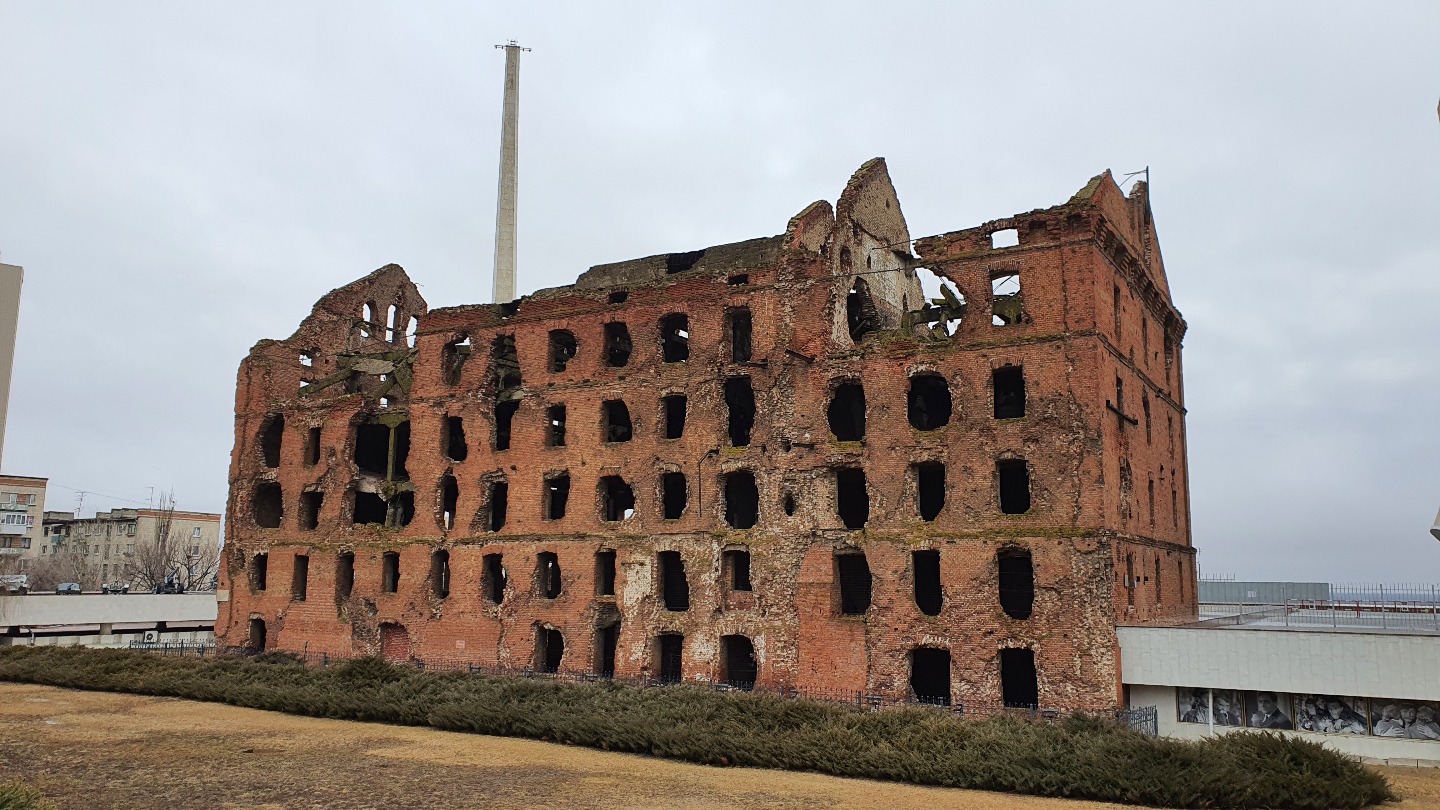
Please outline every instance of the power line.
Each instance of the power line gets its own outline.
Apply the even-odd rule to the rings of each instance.
[[[136,499],[132,499],[100,493],[93,490],[76,488],[63,485],[53,481],[49,481],[47,486],[53,486],[74,492],[101,497],[106,499],[138,504],[149,504],[150,502]]]

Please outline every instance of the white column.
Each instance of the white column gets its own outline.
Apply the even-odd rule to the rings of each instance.
[[[506,45],[495,47],[504,49],[506,54],[500,161],[497,199],[493,298],[493,303],[505,303],[516,299],[516,215],[518,172],[518,112],[519,58],[522,49],[513,40]]]

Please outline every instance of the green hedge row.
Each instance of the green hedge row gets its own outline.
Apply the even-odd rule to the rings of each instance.
[[[1107,721],[1077,716],[1052,725],[1004,716],[974,721],[927,709],[899,709],[870,713],[818,702],[683,686],[642,689],[607,683],[578,684],[519,678],[417,671],[366,658],[318,670],[276,653],[253,659],[180,659],[139,652],[50,647],[0,647],[0,679],[76,688],[187,698],[317,717],[430,726],[445,730],[531,738],[710,764],[775,768],[933,785],[1183,808],[1360,808],[1394,798],[1383,776],[1315,742],[1268,733],[1233,734],[1192,742],[1148,737]]]

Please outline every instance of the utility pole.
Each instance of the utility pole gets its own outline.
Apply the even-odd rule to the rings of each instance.
[[[496,216],[495,257],[493,284],[493,303],[507,303],[516,299],[516,216],[518,173],[518,105],[520,52],[532,50],[519,46],[514,39],[505,44],[494,46],[506,52],[500,159]]]

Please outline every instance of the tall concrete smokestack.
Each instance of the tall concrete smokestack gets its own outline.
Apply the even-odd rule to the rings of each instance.
[[[513,39],[508,44],[495,46],[506,51],[500,161],[497,199],[493,299],[493,303],[506,303],[516,299],[516,210],[518,175],[518,96],[520,52],[531,50],[519,46]]]

